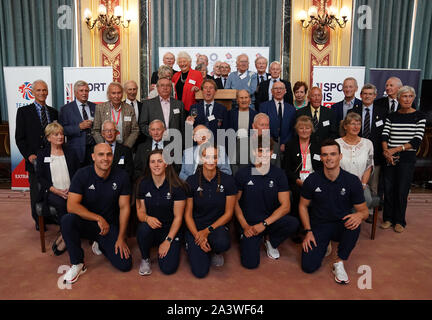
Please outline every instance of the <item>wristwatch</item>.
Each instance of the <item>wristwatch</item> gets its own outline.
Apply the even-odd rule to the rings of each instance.
[[[174,240],[170,237],[168,235],[165,240],[166,240],[170,243]]]
[[[207,228],[211,234],[214,230],[214,229],[211,225],[207,227]]]
[[[305,233],[312,232],[312,229],[305,229],[305,231],[304,229]]]
[[[268,227],[268,223],[264,220],[263,222],[262,220],[262,223],[266,229]]]

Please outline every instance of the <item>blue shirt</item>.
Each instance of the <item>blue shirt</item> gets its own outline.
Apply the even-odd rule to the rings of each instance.
[[[225,89],[235,89],[240,90],[244,89],[248,91],[251,96],[252,99],[254,99],[254,94],[256,90],[257,86],[257,75],[255,72],[249,71],[244,72],[246,73],[241,74],[237,71],[229,74],[225,87]]]
[[[313,173],[305,180],[301,190],[301,196],[306,199],[311,201],[309,209],[311,225],[338,222],[345,216],[351,213],[353,206],[365,202],[364,194],[361,182],[357,176],[340,169],[340,172],[335,181],[330,181],[324,174],[323,170],[317,171]]]
[[[125,195],[130,195],[131,191],[131,188],[128,174],[123,169],[112,167],[109,176],[105,179],[98,176],[95,171],[93,165],[90,165],[78,170],[74,176],[70,185],[69,192],[76,193],[82,195],[82,199],[81,204],[88,209],[88,210],[101,216],[110,224],[119,225],[119,214],[120,210],[118,204],[120,196]]]
[[[41,113],[42,109],[42,105],[41,105],[35,101],[34,100],[35,107],[36,105],[36,110],[41,121],[42,121]],[[45,110],[47,118],[47,122],[48,124],[51,123],[50,116],[48,111],[48,107],[49,106],[45,105]]]
[[[144,179],[140,184],[137,199],[144,199],[146,211],[147,215],[157,218],[161,222],[163,226],[170,226],[174,218],[174,201],[186,200],[186,192],[181,188],[172,187],[171,190],[168,182],[166,179],[158,189],[155,185],[152,178]]]
[[[261,222],[272,214],[280,205],[278,198],[278,193],[289,191],[289,184],[285,172],[281,169],[275,166],[271,165],[269,171],[266,175],[252,175],[253,164],[243,168],[238,171],[235,177],[237,187],[239,191],[242,191],[242,195],[239,201],[239,204],[243,212],[243,214],[248,224],[252,225]]]
[[[187,182],[190,188],[188,195],[188,198],[193,198],[193,216],[197,229],[201,230],[207,227],[213,223],[225,213],[226,196],[237,195],[237,190],[234,179],[233,177],[220,172],[220,185],[219,192],[217,192],[218,184],[218,174],[209,182],[202,174],[201,179],[201,186],[200,183],[200,175],[198,170],[195,174],[187,178]],[[202,198],[200,195],[202,192]]]

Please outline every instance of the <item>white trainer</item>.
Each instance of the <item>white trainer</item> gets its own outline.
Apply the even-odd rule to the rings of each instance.
[[[63,279],[64,283],[72,284],[76,282],[81,274],[85,273],[87,269],[85,265],[83,263],[79,263],[81,264],[73,265],[71,267],[66,273]]]
[[[222,267],[224,264],[224,256],[221,254],[213,254],[211,258],[211,264],[217,267]]]
[[[104,254],[100,251],[99,246],[97,241],[94,241],[92,245],[92,251],[95,255],[99,255],[97,256]]]
[[[280,258],[280,254],[277,248],[273,248],[269,240],[265,240],[265,245],[267,253],[267,256],[272,259],[278,259]]]
[[[141,262],[139,270],[139,274],[143,276],[146,275],[150,275],[152,273],[150,260],[149,258],[147,259],[142,259]]]
[[[330,241],[326,251],[325,257],[329,256],[332,252],[332,245]]]
[[[349,283],[349,279],[344,267],[343,261],[339,261],[339,262],[333,264],[333,272],[335,276],[335,281],[338,283],[343,284],[347,284]]]

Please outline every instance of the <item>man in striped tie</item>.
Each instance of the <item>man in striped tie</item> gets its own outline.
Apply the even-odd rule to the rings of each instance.
[[[57,121],[58,117],[58,111],[45,103],[48,96],[48,86],[44,80],[36,80],[32,85],[32,92],[35,99],[33,104],[21,107],[17,110],[15,138],[17,147],[25,160],[25,168],[28,173],[29,179],[32,216],[36,224],[36,230],[39,230],[38,219],[35,209],[35,205],[38,197],[38,184],[34,167],[38,150],[43,149],[47,143],[44,131],[46,126],[52,122]]]

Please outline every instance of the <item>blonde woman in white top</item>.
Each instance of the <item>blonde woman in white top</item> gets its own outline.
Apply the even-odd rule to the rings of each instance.
[[[372,200],[370,189],[368,184],[374,165],[373,157],[374,151],[372,142],[368,139],[359,137],[359,133],[361,129],[362,124],[360,115],[353,113],[348,113],[345,119],[341,123],[341,128],[342,138],[336,139],[340,146],[343,157],[340,163],[342,169],[356,175],[361,181],[363,188],[367,206],[370,207]]]

